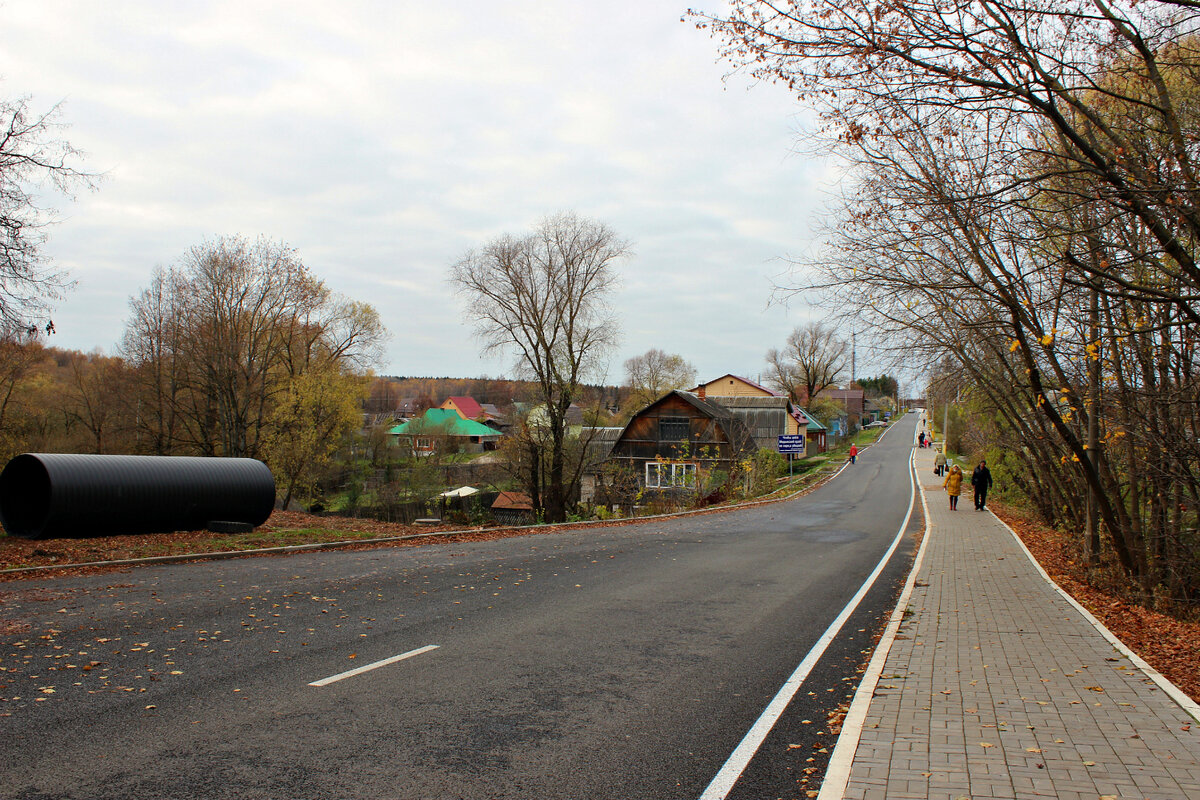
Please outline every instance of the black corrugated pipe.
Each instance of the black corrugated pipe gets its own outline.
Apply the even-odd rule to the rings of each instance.
[[[71,537],[198,530],[216,521],[261,525],[271,515],[275,500],[275,485],[272,473],[263,462],[247,458],[222,458],[24,453],[10,460],[0,475],[0,522],[8,534],[32,538]]]

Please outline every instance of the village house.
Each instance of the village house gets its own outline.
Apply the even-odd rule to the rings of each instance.
[[[817,399],[830,399],[839,403],[845,408],[849,418],[850,432],[857,430],[862,424],[865,407],[865,392],[861,389],[847,389],[827,388],[817,394]]]
[[[825,427],[783,394],[771,390],[745,378],[728,374],[698,386],[693,390],[699,397],[712,400],[726,407],[742,420],[751,431],[757,447],[778,451],[778,437],[782,435],[806,435],[806,454],[826,452]]]
[[[462,418],[458,411],[451,409],[428,409],[424,414],[393,427],[388,432],[396,443],[408,446],[414,455],[429,455],[441,449],[452,452],[476,453],[495,449],[502,435],[499,431],[476,421]]]
[[[718,470],[728,473],[740,459],[752,456],[755,451],[754,437],[746,426],[732,411],[716,402],[692,393],[675,390],[636,413],[614,442],[609,460],[623,466],[646,488],[664,490],[687,488],[701,488],[699,479],[704,472]]]

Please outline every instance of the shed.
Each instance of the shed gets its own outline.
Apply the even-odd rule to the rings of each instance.
[[[778,437],[782,435],[794,435],[805,433],[808,421],[791,402],[786,396],[761,396],[743,395],[713,398],[716,402],[727,408],[745,424],[754,438],[756,449],[768,449],[778,452]]]
[[[603,466],[609,458],[614,445],[624,429],[620,427],[584,427],[579,438],[586,443],[585,462],[580,477],[580,502],[586,504],[594,502],[597,496],[597,491],[601,482],[600,476]]]
[[[519,492],[505,491],[500,493],[490,506],[496,520],[502,524],[515,525],[529,524],[535,521],[532,503],[528,495]]]

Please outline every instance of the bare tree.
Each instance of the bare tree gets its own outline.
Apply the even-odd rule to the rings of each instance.
[[[130,303],[133,313],[124,342],[124,353],[139,374],[146,408],[140,426],[152,435],[154,450],[257,457],[271,423],[273,410],[294,382],[310,371],[354,372],[364,370],[377,355],[385,332],[373,307],[336,296],[306,268],[292,248],[261,238],[252,243],[240,237],[223,237],[190,249],[179,265],[156,274],[153,285]]]
[[[127,451],[125,435],[131,426],[134,409],[130,408],[128,371],[122,359],[108,356],[98,351],[86,355],[75,351],[67,354],[67,384],[61,400],[63,414],[70,425],[80,425],[87,434],[89,451],[100,454]]]
[[[786,347],[781,350],[773,348],[767,352],[766,359],[771,370],[769,380],[775,387],[807,406],[811,404],[822,390],[836,385],[843,373],[847,357],[847,344],[836,335],[836,331],[818,322],[811,322],[796,328],[789,336]]]
[[[1200,139],[1196,83],[1200,8],[1192,2],[1068,0],[913,0],[899,5],[846,0],[771,3],[733,2],[728,17],[707,20],[727,43],[726,55],[761,76],[780,81],[821,106],[829,142],[858,168],[820,281],[845,309],[934,374],[942,396],[958,396],[972,423],[961,437],[966,448],[996,450],[1003,475],[1026,493],[1047,520],[1068,529],[1093,531],[1098,518],[1108,534],[1106,556],[1144,597],[1194,604],[1200,597],[1200,551],[1194,536],[1200,503],[1200,365],[1192,331],[1200,320],[1200,274],[1195,243],[1200,230],[1195,142]],[[1099,564],[1100,537],[1087,535],[1088,564]]]
[[[583,379],[602,368],[602,359],[615,344],[619,330],[607,302],[616,282],[615,263],[629,254],[629,246],[607,226],[569,213],[546,218],[533,233],[522,237],[503,236],[467,254],[452,267],[450,281],[466,299],[468,315],[473,318],[486,351],[515,352],[518,370],[536,384],[536,398],[544,410],[546,456],[534,461],[546,467],[530,471],[528,487],[534,505],[549,522],[563,521],[583,467],[569,468],[566,413],[581,394]]]
[[[1200,263],[1193,245],[1200,233],[1200,171],[1196,164],[1195,65],[1200,58],[1200,5],[1186,0],[916,0],[882,5],[872,0],[734,0],[724,16],[694,15],[724,41],[724,56],[759,77],[780,82],[821,109],[829,140],[839,149],[871,153],[891,147],[895,137],[951,144],[960,135],[986,138],[989,146],[978,157],[987,159],[992,179],[983,185],[961,181],[954,199],[974,202],[979,210],[1016,198],[1028,204],[1090,199],[1139,222],[1148,251],[1160,260],[1154,275],[1113,269],[1120,262],[1080,258],[1079,269],[1109,283],[1109,290],[1175,305],[1186,321],[1200,323]],[[1053,186],[1064,174],[1078,176],[1088,187],[1084,195],[1076,194],[1081,184]],[[1056,152],[1056,163],[1029,168],[1048,150]],[[1174,288],[1163,289],[1159,279],[1164,273]]]
[[[182,425],[180,418],[183,405],[185,357],[182,348],[183,305],[187,298],[179,271],[158,268],[154,271],[150,285],[130,301],[131,317],[127,322],[121,348],[124,357],[131,366],[136,409],[135,423],[136,451],[156,455],[170,455],[178,446]]]
[[[26,430],[29,426],[27,418],[34,402],[29,386],[44,368],[49,356],[36,336],[17,331],[6,335],[0,331],[0,461],[7,463],[8,459],[25,448]]]
[[[78,186],[93,187],[95,178],[73,165],[80,153],[58,135],[57,106],[42,115],[30,114],[28,98],[0,101],[0,331],[26,330],[44,325],[51,331],[52,326],[47,317],[49,305],[69,283],[66,275],[47,266],[41,252],[46,227],[51,223],[50,213],[39,204],[36,187],[48,184],[67,195]]]
[[[640,408],[659,398],[669,391],[686,388],[696,382],[696,368],[681,356],[676,354],[668,354],[656,347],[641,355],[633,357],[625,361],[626,380],[632,391],[630,401],[633,406]]]

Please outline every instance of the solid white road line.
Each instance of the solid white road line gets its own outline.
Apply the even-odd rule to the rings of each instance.
[[[817,800],[842,800],[849,780],[852,764],[860,740],[868,710],[888,655],[904,617],[915,583],[916,576],[922,564],[932,531],[925,494],[920,492],[926,525],[922,542],[899,599],[848,710],[836,745],[828,763]],[[914,450],[910,459],[910,470],[916,475]]]
[[[429,645],[411,651],[369,664],[316,681],[309,683],[308,686],[321,687],[382,667],[434,650],[440,647],[437,645]]]
[[[855,595],[830,625],[775,696],[701,795],[699,800],[724,800],[731,790],[809,674],[881,573],[903,537],[914,508],[916,496],[915,475],[910,471],[910,503],[905,517],[889,548]]]

